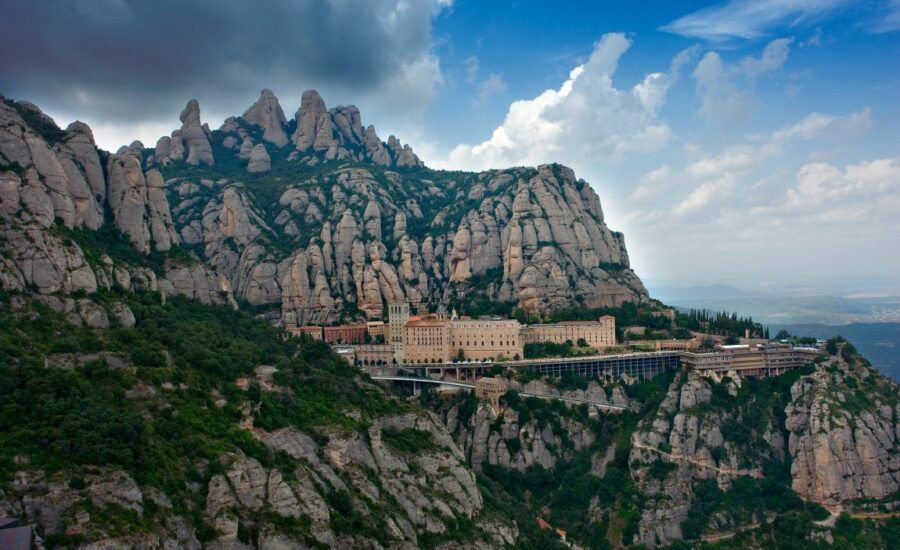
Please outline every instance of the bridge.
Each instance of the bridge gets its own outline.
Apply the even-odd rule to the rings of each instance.
[[[496,366],[522,371],[535,371],[545,376],[560,377],[566,375],[615,381],[626,376],[643,381],[669,370],[677,370],[681,363],[681,353],[677,351],[635,353],[561,358],[550,358],[519,360],[472,362],[426,363],[404,363],[399,365],[376,367],[362,367],[371,375],[394,375],[398,370],[424,378],[454,379],[458,381],[472,380],[487,373]]]
[[[370,378],[379,381],[404,382],[419,383],[423,383],[462,388],[474,390],[476,384],[461,381],[427,378],[421,378],[409,376],[394,376],[374,375]],[[623,411],[628,410],[627,407],[607,403],[584,399],[556,395],[529,393],[531,392],[518,392],[521,397],[533,397],[548,400],[555,400],[577,404],[587,404],[604,410],[617,411]]]

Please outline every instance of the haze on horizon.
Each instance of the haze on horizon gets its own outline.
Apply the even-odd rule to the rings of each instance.
[[[200,100],[203,120],[215,129],[225,117],[242,113],[265,87],[275,90],[289,118],[298,107],[303,89],[317,88],[329,106],[352,103],[360,107],[364,124],[375,124],[383,137],[392,133],[409,143],[429,166],[450,169],[484,169],[555,161],[571,166],[599,192],[610,228],[624,232],[635,271],[644,279],[845,292],[883,290],[900,292],[900,111],[900,0],[797,0],[653,3],[638,8],[613,2],[554,4],[525,0],[508,5],[460,0],[314,0],[271,3],[161,0],[43,1],[0,0],[4,13],[0,31],[18,49],[0,58],[0,94],[36,103],[63,126],[76,118],[90,123],[99,144],[110,151],[137,138],[149,146],[178,126],[178,114],[190,97]]]

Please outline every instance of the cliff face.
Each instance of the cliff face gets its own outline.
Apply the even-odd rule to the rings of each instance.
[[[792,458],[792,488],[800,495],[809,500],[833,506],[850,501],[865,500],[881,501],[896,498],[900,483],[900,447],[897,442],[900,432],[900,395],[896,386],[879,375],[859,357],[851,354],[847,358],[835,357],[817,367],[814,373],[797,381],[791,388],[792,401],[787,408],[786,428],[789,432],[789,448]]]
[[[383,143],[372,127],[363,128],[355,106],[328,109],[314,90],[303,94],[302,104],[291,122],[286,119],[275,95],[266,89],[242,117],[230,118],[216,132],[201,122],[199,104],[192,99],[181,114],[182,127],[147,150],[138,141],[108,156],[95,149],[89,127],[76,122],[64,132],[32,105],[6,101],[0,106],[0,212],[5,221],[3,288],[35,288],[41,294],[85,290],[89,293],[110,284],[99,272],[108,268],[135,272],[134,260],[129,265],[84,256],[83,241],[61,238],[56,223],[70,231],[99,230],[111,226],[126,236],[140,254],[165,257],[171,249],[191,250],[209,274],[173,275],[177,280],[161,283],[166,291],[229,301],[231,293],[286,325],[333,321],[343,316],[380,317],[387,302],[408,299],[415,307],[478,297],[535,311],[580,305],[600,306],[647,299],[646,290],[630,268],[622,235],[606,228],[597,195],[572,170],[554,165],[462,174],[428,170],[408,147],[392,136]],[[172,256],[155,271],[157,281],[171,280]]]
[[[0,105],[0,234],[0,287],[7,290],[26,291],[45,297],[55,293],[94,292],[98,290],[149,290],[189,296],[205,302],[223,302],[231,299],[231,290],[227,279],[206,268],[199,261],[171,262],[151,270],[144,255],[164,253],[180,241],[172,220],[163,180],[159,171],[142,169],[140,143],[124,147],[104,161],[94,145],[90,128],[76,121],[63,131],[31,104],[2,101]],[[103,240],[110,230],[127,236],[125,253],[114,258],[110,256],[114,243]],[[80,245],[76,235],[87,235]],[[84,242],[94,243],[89,249]]]
[[[657,504],[642,511],[635,541],[651,547],[665,545],[682,538],[696,538],[703,531],[726,531],[742,520],[758,521],[762,518],[739,518],[722,512],[684,531],[692,510],[704,504],[697,501],[697,483],[710,482],[726,492],[736,478],[760,479],[765,477],[764,467],[767,463],[784,461],[784,439],[776,411],[779,402],[769,403],[770,396],[755,396],[752,389],[741,388],[740,381],[728,379],[721,383],[704,377],[694,370],[678,375],[657,410],[641,420],[632,436],[629,464],[632,476],[642,494]]]

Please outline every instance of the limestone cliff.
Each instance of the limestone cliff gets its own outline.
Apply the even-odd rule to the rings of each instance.
[[[230,291],[285,326],[334,321],[342,317],[380,317],[387,302],[407,299],[416,307],[433,307],[440,303],[481,297],[506,307],[542,311],[575,305],[598,307],[645,300],[648,294],[630,267],[622,235],[607,229],[596,193],[569,169],[555,165],[474,173],[428,171],[410,148],[392,136],[382,143],[373,127],[363,128],[359,111],[353,106],[329,108],[314,90],[305,92],[294,120],[288,122],[274,93],[266,89],[242,117],[231,117],[214,133],[201,123],[199,102],[191,99],[180,116],[182,126],[147,150],[138,141],[109,155],[96,150],[88,126],[76,122],[63,132],[32,104],[5,102],[2,107],[0,212],[9,220],[3,286],[20,288],[34,283],[43,292],[98,289],[96,270],[104,267],[79,256],[77,241],[65,253],[56,241],[55,219],[66,228],[98,230],[111,223],[143,254],[191,251],[213,274],[194,279],[201,287],[172,286],[191,295]],[[37,250],[19,246],[24,227],[42,228]],[[206,281],[215,281],[214,287],[201,288]]]
[[[153,270],[144,256],[152,252],[165,253],[181,242],[172,219],[165,184],[159,170],[143,168],[143,147],[136,142],[112,155],[98,152],[88,125],[76,121],[63,131],[33,105],[5,100],[0,103],[0,248],[0,287],[9,290],[31,291],[41,296],[82,291],[92,293],[102,289],[147,290],[186,295],[207,302],[230,301],[230,286],[226,279],[209,270],[195,260],[157,264]]]
[[[854,353],[833,357],[818,366],[813,373],[798,380],[791,388],[791,401],[786,410],[786,427],[789,433],[789,449],[792,459],[792,488],[805,499],[832,506],[857,500],[882,501],[897,499],[900,486],[900,392],[895,384],[880,375]]]

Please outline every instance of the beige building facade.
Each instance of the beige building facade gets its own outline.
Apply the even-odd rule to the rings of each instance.
[[[450,351],[453,357],[457,357],[461,355],[463,359],[496,359],[503,357],[509,359],[524,358],[524,343],[521,336],[522,325],[517,320],[503,319],[452,319],[450,323],[449,340]]]
[[[388,343],[394,352],[393,358],[398,363],[446,363],[461,356],[466,360],[498,359],[504,357],[508,359],[523,358],[524,352],[522,336],[522,325],[515,320],[503,319],[476,319],[460,318],[454,313],[448,318],[444,311],[423,316],[410,316],[408,304],[389,304],[389,322],[387,326]]]
[[[562,344],[569,341],[575,344],[582,338],[589,346],[599,349],[614,347],[616,343],[616,331],[615,316],[601,316],[597,321],[572,321],[548,324],[529,325],[522,330],[523,341],[526,343],[547,342]]]
[[[774,376],[808,364],[816,359],[822,353],[819,349],[787,346],[764,346],[730,345],[720,346],[716,350],[706,351],[687,351],[682,356],[682,363],[695,369],[705,371],[714,371],[721,374],[733,372],[741,376]]]
[[[398,363],[404,363],[406,360],[406,326],[409,321],[410,313],[410,307],[408,302],[389,303],[388,308],[389,317],[386,335],[386,341],[392,347],[394,358]]]

